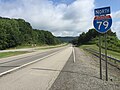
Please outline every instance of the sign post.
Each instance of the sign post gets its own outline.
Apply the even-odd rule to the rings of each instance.
[[[105,63],[106,67],[106,81],[108,81],[108,77],[107,62],[107,39],[106,41],[107,37],[107,32],[110,28],[112,24],[112,19],[110,15],[107,15],[111,13],[110,8],[111,7],[102,7],[104,8],[99,8],[94,10],[95,16],[93,22],[94,28],[95,26],[96,31],[105,35],[105,59],[106,63],[105,61],[106,65]],[[100,56],[99,54],[100,58],[100,79],[102,79],[102,67],[101,63],[102,65],[101,60],[101,34],[99,36],[99,52]]]
[[[106,81],[108,81],[108,75],[107,62],[107,33],[105,33],[105,59],[106,71]]]
[[[99,52],[100,64],[100,79],[102,79],[102,68],[101,55],[101,33],[99,33]]]

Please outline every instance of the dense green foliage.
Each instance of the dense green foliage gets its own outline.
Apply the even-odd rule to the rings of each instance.
[[[84,31],[81,35],[80,33],[80,37],[79,35],[78,40],[76,38],[76,41],[74,39],[73,44],[75,42],[77,42],[78,47],[79,45],[88,44],[95,44],[99,46],[99,36],[100,34],[94,29],[90,29],[89,31],[85,33]],[[107,45],[109,50],[111,50],[115,51],[120,52],[120,41],[117,37],[115,32],[114,34],[110,29],[107,33]],[[105,41],[104,34],[101,34],[102,48],[106,47],[105,46],[104,43],[105,45]]]
[[[115,36],[108,35],[107,38],[107,46],[109,50],[120,52],[120,40]],[[105,40],[103,36],[101,37],[102,43],[102,48],[106,47],[105,46]],[[97,38],[92,41],[96,41],[96,43],[99,47],[98,38]]]
[[[78,37],[56,37],[63,42],[70,42]]]
[[[53,36],[51,32],[40,30],[34,29],[33,30],[31,25],[29,25],[31,24],[22,19],[14,19],[4,18],[0,17],[0,49],[4,49],[17,46],[20,45],[30,45],[34,44],[39,45],[37,44],[41,45],[45,44],[49,45],[53,45],[61,43],[60,42],[60,40],[59,40],[54,36]]]

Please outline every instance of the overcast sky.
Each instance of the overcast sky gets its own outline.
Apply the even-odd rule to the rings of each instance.
[[[111,8],[113,21],[112,30],[116,32],[118,37],[120,38],[120,0],[0,0],[0,16],[4,17],[15,18],[22,18],[31,23],[32,27],[36,29],[41,29],[50,31],[56,36],[78,36],[80,33],[88,31],[89,28],[93,28],[94,9],[97,8],[108,6],[112,7]]]

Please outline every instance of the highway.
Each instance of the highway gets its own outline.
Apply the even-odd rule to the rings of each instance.
[[[59,47],[61,48],[52,49],[46,52],[40,53],[39,53],[36,55],[35,55],[21,59],[15,60],[9,61],[11,62],[6,62],[0,65],[8,66],[8,69],[10,66],[14,66],[11,68],[14,68],[21,65],[34,60],[39,59],[40,61],[15,71],[9,74],[5,75],[4,74],[1,78],[0,76],[0,89],[3,90],[48,90],[58,76],[62,69],[65,65],[69,58],[72,53],[72,49],[71,45],[67,45],[69,46]],[[5,67],[1,67],[1,71],[5,71]],[[45,56],[49,55],[50,56],[41,60],[40,58],[47,57]]]
[[[72,47],[72,45],[68,45],[63,47],[55,48],[47,50],[39,51],[24,55],[20,55],[15,57],[8,58],[6,59],[0,60],[0,69],[1,73],[7,72],[6,74],[1,75],[0,80],[0,90],[98,90],[119,90],[120,86],[120,71],[108,65],[109,73],[109,81],[105,81],[105,76],[103,75],[103,79],[104,80],[99,79],[99,60],[83,50],[76,47]],[[103,69],[106,69],[104,67],[104,65],[103,64]],[[103,74],[106,73],[104,71],[104,70],[103,70]],[[110,81],[111,79],[112,77],[112,82]],[[7,71],[10,71],[9,74]]]
[[[32,56],[32,54],[25,56],[23,55],[22,57],[12,58],[10,61],[9,58],[5,60],[0,60],[0,73],[2,73],[11,69],[16,68],[14,67],[19,67],[25,64],[33,61],[41,58],[47,56],[51,54],[51,55],[55,53],[56,52],[60,51],[68,47],[70,46],[67,46],[67,47],[63,47],[59,48],[51,49],[44,52],[39,52],[39,51],[36,53],[34,55],[34,52]]]

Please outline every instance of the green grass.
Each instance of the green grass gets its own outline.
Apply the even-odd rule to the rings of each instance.
[[[1,52],[0,54],[0,58],[4,58],[17,55],[28,53],[29,52],[23,51],[19,52],[17,51],[15,52]]]
[[[21,49],[28,48],[32,48],[41,47],[38,49],[47,49],[52,48],[59,47],[67,45],[67,43],[62,43],[64,44],[52,45],[45,45],[47,44],[43,45],[39,45],[33,46],[35,45],[31,46],[33,45],[21,45],[16,47],[10,48],[7,50],[16,49]]]
[[[56,48],[68,45],[69,44],[65,43],[63,44],[58,45],[54,45],[44,46],[37,49],[38,50],[42,50],[47,49]]]
[[[99,47],[97,45],[93,44],[94,45],[81,45],[80,48],[83,49],[88,48],[86,49],[91,49],[95,50],[99,52]],[[118,52],[113,51],[111,50],[107,50],[109,56],[113,57],[120,60],[120,53]],[[106,50],[102,48],[102,53],[106,52],[104,51]]]
[[[1,52],[0,54],[0,58],[4,58],[17,55],[28,53],[27,51],[18,51],[14,52]],[[65,46],[68,44],[66,43],[58,45],[54,45],[48,46],[49,45],[42,46],[38,46],[40,47],[35,50],[42,50],[47,49],[60,47]],[[29,48],[33,48],[35,47],[27,46],[19,46],[17,47],[16,47],[16,49]],[[11,48],[11,49],[15,49],[15,48]]]
[[[40,45],[38,46],[25,45],[20,45],[22,46],[18,46],[11,48],[8,49],[19,49],[30,48],[41,47]]]

